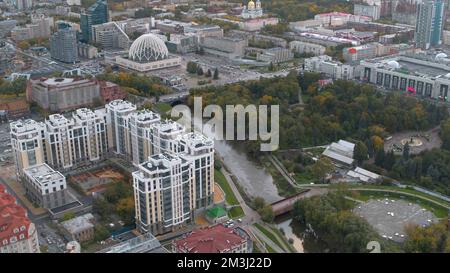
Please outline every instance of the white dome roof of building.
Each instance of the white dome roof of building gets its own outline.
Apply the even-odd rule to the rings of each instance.
[[[448,57],[447,54],[443,53],[438,53],[435,57],[436,60],[446,58]]]
[[[390,61],[386,63],[392,68],[395,69],[399,69],[401,67],[399,63],[397,61],[393,60]]]
[[[153,34],[149,33],[150,34],[145,34],[136,39],[131,46],[129,50],[129,59],[136,61],[143,62],[148,62],[158,60],[166,59],[168,56],[168,50],[163,40]]]

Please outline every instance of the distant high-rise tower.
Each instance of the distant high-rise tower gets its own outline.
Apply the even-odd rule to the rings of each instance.
[[[442,33],[444,17],[444,4],[443,0],[427,0],[422,3],[418,4],[417,9],[417,16],[415,35],[415,43],[416,47],[424,49],[428,49],[431,47],[439,45],[442,43]]]
[[[81,14],[80,21],[80,26],[82,33],[82,42],[88,42],[92,40],[92,25],[102,24],[108,22],[108,8],[106,0],[99,0],[88,8],[85,13]]]
[[[60,29],[52,35],[51,40],[50,49],[51,57],[62,62],[69,63],[74,63],[78,61],[78,54],[77,35],[76,31],[69,26],[62,24],[58,27]]]
[[[31,0],[14,0],[13,3],[16,8],[21,11],[31,9],[33,5],[33,1]]]

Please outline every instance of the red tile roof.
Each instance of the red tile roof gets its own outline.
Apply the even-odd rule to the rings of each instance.
[[[246,242],[247,239],[242,237],[235,232],[233,228],[227,228],[222,225],[216,225],[211,227],[199,229],[193,231],[183,238],[175,240],[173,243],[176,248],[178,252],[198,253],[218,253],[229,252],[234,248]]]
[[[28,239],[28,230],[31,223],[27,216],[26,210],[22,207],[16,204],[16,199],[12,195],[4,193],[0,193],[0,246],[6,245],[11,243],[11,238],[15,237],[17,241],[24,240]],[[23,233],[23,238],[20,238]]]

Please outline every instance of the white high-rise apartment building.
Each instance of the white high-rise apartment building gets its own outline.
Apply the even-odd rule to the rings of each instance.
[[[45,162],[45,143],[43,140],[45,137],[45,124],[41,122],[37,122],[33,120],[29,119],[27,120],[19,120],[10,123],[10,130],[12,150],[16,167],[16,174],[21,175],[23,169],[37,164],[41,164]]]
[[[106,110],[107,119],[108,127],[108,140],[114,148],[114,152],[117,154],[127,154],[127,147],[129,147],[128,120],[128,115],[136,111],[136,105],[133,104],[127,101],[119,100],[114,100],[109,103],[105,106]]]
[[[178,123],[171,120],[165,120],[158,123],[154,124],[151,129],[151,134],[153,149],[153,153],[156,154],[167,152],[168,153],[176,153],[180,152],[179,148],[178,137],[185,133],[185,127]]]
[[[139,170],[133,173],[133,183],[136,206],[136,222],[142,231],[159,234],[176,229],[191,220],[196,210],[213,204],[214,184],[214,141],[199,133],[186,133],[185,127],[178,123],[170,120],[162,120],[159,115],[148,110],[137,110],[136,105],[122,100],[115,100],[106,105],[104,109],[93,111],[85,108],[77,109],[69,119],[60,114],[51,115],[43,124],[31,120],[21,121],[11,123],[11,133],[14,153],[18,170],[46,163],[52,167],[66,170],[102,159],[112,152],[130,159]]]
[[[47,150],[48,163],[58,169],[66,169],[78,166],[84,163],[98,160],[104,158],[108,150],[108,145],[105,112],[100,110],[94,111],[84,108],[76,110],[73,114],[72,118],[68,119],[59,114],[50,115],[46,122],[47,136],[46,134]]]
[[[195,209],[208,206],[213,203],[214,187],[214,141],[199,133],[194,132],[181,135],[178,138],[181,153],[178,155],[182,158],[193,163],[194,173],[194,181],[192,189],[193,193],[193,200],[195,200]]]
[[[138,166],[139,170],[133,173],[133,183],[135,198],[136,224],[142,232],[150,232],[153,234],[159,234],[175,230],[193,218],[194,202],[192,187],[194,183],[193,163],[185,160],[174,154],[164,153],[149,157],[148,161]]]
[[[148,110],[143,110],[134,112],[129,115],[128,119],[130,138],[130,148],[129,150],[132,161],[134,165],[138,165],[146,161],[150,155],[154,154],[153,149],[151,133],[151,126],[161,121],[160,115]]]

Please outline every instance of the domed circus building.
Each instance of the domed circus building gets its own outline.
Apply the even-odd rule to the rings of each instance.
[[[170,55],[164,41],[154,34],[148,33],[150,34],[145,34],[136,39],[131,45],[127,56],[120,56],[116,57],[116,64],[125,68],[139,72],[145,72],[177,66],[181,65],[181,57]]]

